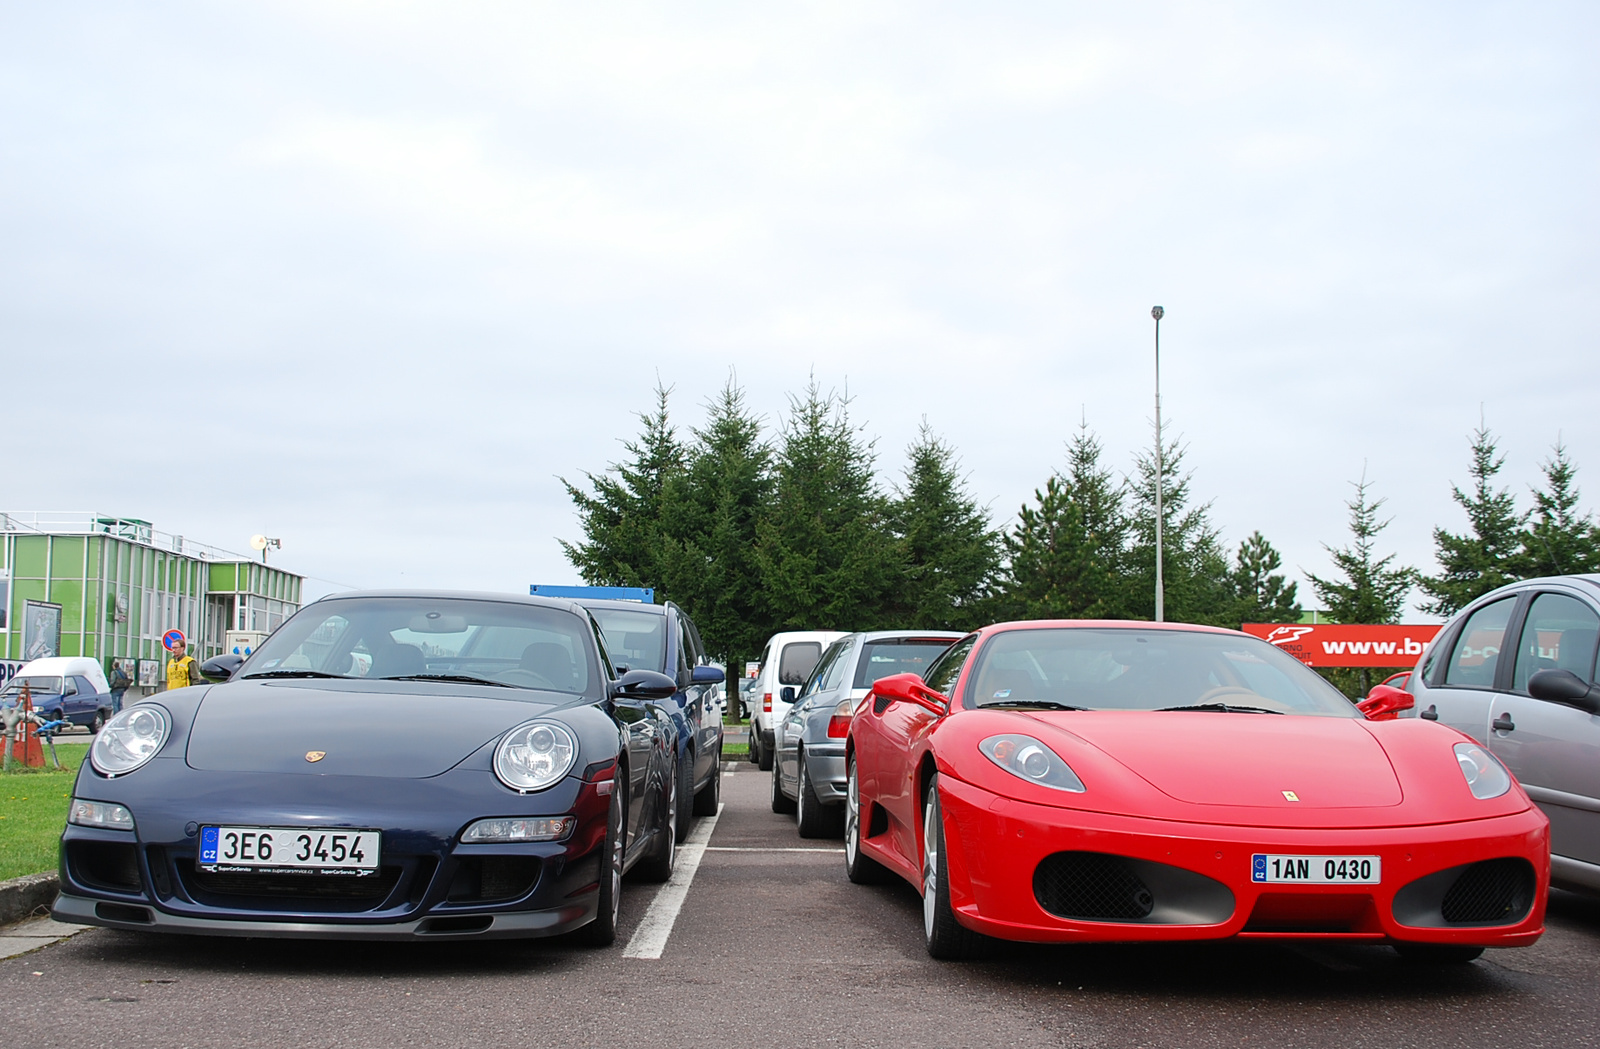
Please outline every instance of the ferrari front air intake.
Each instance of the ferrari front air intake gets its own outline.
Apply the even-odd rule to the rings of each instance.
[[[1071,920],[1152,924],[1219,924],[1230,920],[1236,903],[1232,892],[1221,882],[1187,869],[1143,859],[1091,852],[1059,852],[1046,857],[1036,868],[1033,880],[1034,896],[1042,909],[1057,917]]]
[[[1468,924],[1494,923],[1499,924],[1516,921],[1526,914],[1531,904],[1534,890],[1532,872],[1526,861],[1519,858],[1501,858],[1474,863],[1464,869],[1444,896],[1441,911],[1445,922]]]

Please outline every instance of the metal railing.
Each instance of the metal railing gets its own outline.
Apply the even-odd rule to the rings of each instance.
[[[208,544],[197,543],[182,536],[157,530],[147,521],[89,512],[55,511],[0,511],[0,533],[15,532],[39,534],[61,534],[106,535],[202,560],[217,561],[255,561],[256,557]]]

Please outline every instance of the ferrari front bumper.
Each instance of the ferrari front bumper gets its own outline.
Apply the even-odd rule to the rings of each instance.
[[[1040,942],[1189,940],[1237,937],[1337,939],[1507,947],[1531,944],[1542,934],[1549,876],[1548,822],[1535,807],[1511,816],[1442,825],[1330,829],[1262,828],[1153,820],[1036,805],[1007,798],[948,776],[940,779],[952,908],[963,926],[1002,939]],[[1259,854],[1379,857],[1382,877],[1378,884],[1283,884],[1252,881],[1252,856]],[[1479,870],[1512,874],[1503,917],[1465,921],[1447,920],[1439,908],[1457,874],[1484,861],[1500,861],[1500,866]],[[1062,916],[1069,898],[1081,913]]]

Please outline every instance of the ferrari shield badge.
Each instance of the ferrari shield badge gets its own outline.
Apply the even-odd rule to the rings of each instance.
[[[1281,792],[1286,801],[1292,802],[1297,802],[1300,800],[1295,792],[1290,790],[1284,790]],[[313,760],[308,754],[308,760]]]
[[[326,751],[314,750],[308,751],[305,755],[305,760],[314,763],[323,759],[326,755]]]

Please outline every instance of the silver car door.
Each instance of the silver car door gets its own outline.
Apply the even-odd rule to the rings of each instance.
[[[1600,716],[1558,703],[1535,699],[1527,694],[1527,678],[1540,669],[1567,669],[1590,683],[1594,682],[1596,651],[1600,638],[1600,614],[1587,602],[1570,593],[1542,592],[1534,596],[1520,631],[1511,693],[1495,697],[1491,749],[1510,769],[1550,820],[1552,853],[1600,866]]]
[[[1496,694],[1496,684],[1501,678],[1501,652],[1508,650],[1505,635],[1519,596],[1514,594],[1490,602],[1470,611],[1459,629],[1445,635],[1444,640],[1448,647],[1443,668],[1433,674],[1431,683],[1414,691],[1420,716],[1438,715],[1435,720],[1458,730],[1487,745],[1492,714],[1490,708]]]

